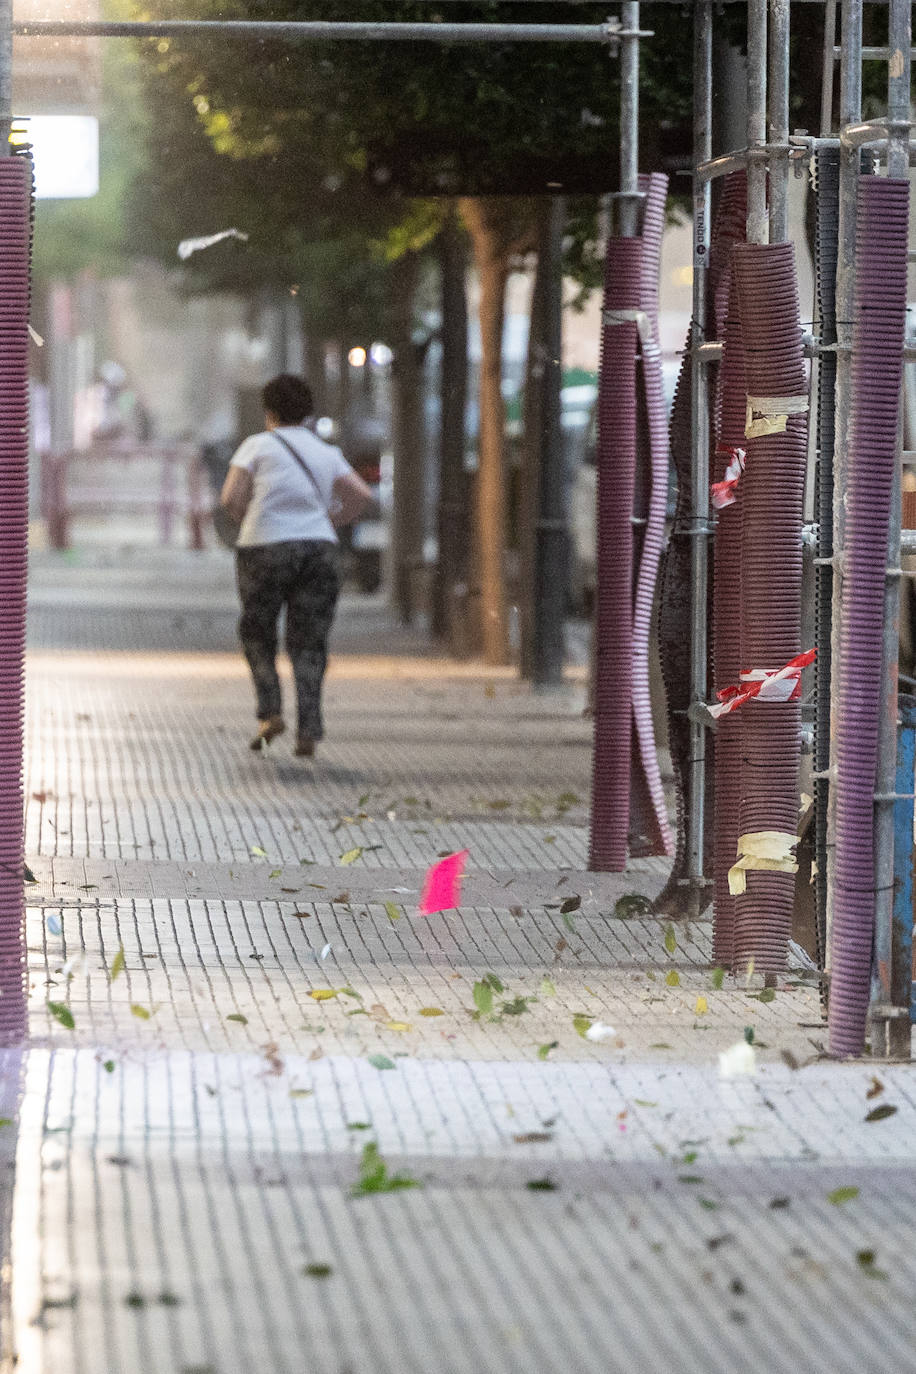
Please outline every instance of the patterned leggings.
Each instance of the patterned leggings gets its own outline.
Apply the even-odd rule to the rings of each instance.
[[[327,644],[339,591],[337,546],[329,542],[305,540],[242,548],[236,550],[237,584],[242,607],[238,631],[254,683],[259,721],[282,714],[281,689],[276,667],[278,621],[281,609],[286,606],[286,648],[291,661],[296,685],[299,733],[314,740],[322,739],[321,690],[327,659]]]

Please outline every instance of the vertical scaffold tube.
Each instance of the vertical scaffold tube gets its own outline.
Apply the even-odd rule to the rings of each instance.
[[[25,1038],[26,999],[23,879],[23,789],[22,772],[28,509],[28,340],[32,195],[30,159],[24,155],[0,157],[0,464],[0,1043],[11,1045]]]
[[[648,835],[636,837],[630,824],[632,853],[673,854],[674,848],[657,754],[651,698],[649,656],[652,618],[659,564],[664,540],[668,487],[669,457],[667,410],[665,403],[658,321],[659,275],[662,237],[664,232],[668,179],[661,173],[639,178],[646,197],[642,233],[639,306],[646,320],[640,333],[642,370],[648,433],[649,465],[649,494],[646,523],[636,576],[633,613],[633,716],[637,767],[641,772],[649,804],[645,813]]]
[[[850,385],[850,412],[842,626],[839,660],[835,665],[836,699],[836,803],[833,916],[830,937],[829,1049],[837,1056],[859,1055],[863,1050],[870,986],[876,891],[874,833],[876,772],[884,674],[883,667],[884,600],[889,522],[896,461],[906,313],[909,179],[866,177],[858,187],[855,246],[857,270],[853,306],[853,352]]]
[[[794,252],[792,244],[763,245],[747,243],[734,247],[735,271],[740,300],[747,394],[770,423],[748,427],[746,470],[741,482],[742,560],[741,671],[779,670],[800,653],[803,501],[807,450],[806,379],[802,346]],[[738,853],[753,859],[767,833],[781,835],[787,866],[797,831],[801,709],[796,701],[770,701],[754,698],[741,709],[742,786]],[[794,897],[794,873],[751,869],[745,873],[746,891],[737,893],[735,923],[735,965],[739,970],[752,965],[759,972],[778,972],[785,968]]]
[[[593,766],[590,848],[590,869],[598,871],[623,871],[627,861],[632,732],[633,582],[632,514],[636,457],[636,396],[637,312],[639,305],[642,241],[634,238],[610,238],[607,248],[598,409],[598,486],[596,646]]]

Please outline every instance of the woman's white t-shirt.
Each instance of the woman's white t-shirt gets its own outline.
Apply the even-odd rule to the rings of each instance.
[[[329,513],[334,503],[333,487],[337,479],[353,472],[339,448],[325,443],[304,426],[283,426],[278,431],[301,455],[316,481],[312,482],[283,444],[269,430],[252,436],[242,443],[231,460],[231,465],[249,471],[253,485],[252,496],[240,528],[237,547],[250,547],[295,540],[338,541]]]

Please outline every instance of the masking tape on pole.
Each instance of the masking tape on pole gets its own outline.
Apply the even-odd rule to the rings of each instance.
[[[636,323],[641,344],[645,347],[653,343],[652,321],[646,311],[638,309],[605,309],[602,313],[603,324],[608,327],[626,323]]]
[[[809,406],[808,395],[777,397],[759,397],[747,395],[745,437],[752,438],[785,432],[788,416],[807,413]]]
[[[799,867],[793,851],[799,840],[798,835],[780,831],[760,831],[740,836],[737,843],[737,860],[728,873],[729,892],[733,896],[741,895],[746,891],[748,871],[761,871],[797,873]]]

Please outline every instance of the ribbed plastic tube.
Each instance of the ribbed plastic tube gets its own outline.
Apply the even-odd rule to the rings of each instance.
[[[642,338],[641,355],[649,454],[649,494],[646,523],[636,574],[633,609],[633,664],[632,697],[636,752],[635,765],[640,768],[651,808],[644,821],[648,834],[635,836],[631,814],[630,845],[632,853],[673,855],[674,846],[659,765],[651,702],[649,657],[653,610],[660,559],[664,545],[669,467],[668,416],[665,402],[658,321],[660,256],[665,220],[668,179],[663,173],[640,177],[640,188],[646,195],[643,223],[639,294],[639,307],[648,319],[647,336]]]
[[[815,153],[816,215],[815,254],[816,285],[819,311],[819,332],[822,351],[819,358],[817,427],[818,449],[815,501],[818,536],[817,551],[820,562],[816,570],[816,640],[818,653],[815,668],[816,702],[814,762],[815,774],[826,774],[830,761],[831,663],[831,630],[833,595],[833,568],[825,561],[833,557],[835,410],[837,365],[837,353],[829,347],[837,342],[836,296],[839,214],[839,148],[821,147]],[[815,777],[815,836],[817,935],[819,962],[823,968],[826,955],[827,904],[827,844],[829,785],[826,777]]]
[[[836,1056],[858,1055],[863,1051],[869,998],[875,910],[874,807],[879,727],[883,693],[882,646],[888,532],[897,447],[906,312],[909,184],[906,179],[863,177],[857,195],[856,256],[843,595],[843,629],[834,679],[837,696],[835,878],[830,946],[829,1050]]]
[[[26,994],[23,877],[23,784],[22,773],[28,512],[28,361],[32,192],[31,161],[24,155],[0,158],[0,1042],[9,1046],[24,1039],[26,1027]]]
[[[654,905],[656,910],[680,917],[687,913],[687,867],[686,834],[689,801],[690,731],[687,714],[690,703],[690,642],[684,630],[691,617],[691,498],[693,463],[691,424],[694,331],[691,324],[674,394],[670,423],[670,451],[677,487],[675,514],[662,566],[658,624],[660,661],[666,696],[669,742],[677,810],[675,858],[669,879]],[[726,177],[712,233],[708,279],[709,295],[715,327],[708,332],[720,338],[725,318],[732,243],[743,239],[746,214],[746,180],[743,171]],[[704,841],[704,870],[707,877],[712,874],[715,843],[714,808],[710,803],[705,810]],[[707,732],[705,780],[707,798],[713,798],[716,736]],[[709,545],[709,588],[713,587],[714,547]],[[712,597],[710,593],[710,622],[712,615]]]
[[[731,449],[746,447],[744,433],[746,396],[744,358],[738,292],[735,284],[731,249],[745,237],[747,194],[746,174],[741,170],[725,180],[720,206],[722,263],[713,287],[717,336],[724,342],[717,376],[715,430],[718,445],[710,468],[713,481],[722,481],[732,458]],[[715,738],[715,778],[711,808],[715,817],[713,958],[720,967],[731,968],[734,960],[734,899],[728,890],[728,869],[735,859],[741,791],[740,717],[726,715],[718,721]],[[737,682],[740,671],[741,529],[740,483],[736,503],[721,509],[717,515],[713,565],[713,676],[715,690]]]
[[[722,968],[733,968],[735,953],[735,899],[729,891],[728,872],[736,857],[742,792],[742,714],[737,712],[720,717],[716,730],[715,789],[714,801],[715,839],[713,958]],[[716,691],[738,682],[741,670],[742,544],[742,477],[739,482],[736,503],[719,510],[715,538],[714,613],[714,675]],[[724,330],[724,347],[719,369],[717,396],[718,445],[714,473],[715,481],[721,481],[732,457],[729,450],[746,448],[745,427],[746,394],[744,350],[738,290],[733,275]]]
[[[637,324],[635,320],[603,324],[599,370],[596,652],[593,766],[589,868],[596,871],[622,871],[627,863],[632,749],[633,567],[632,515],[636,461],[636,388]],[[637,311],[640,300],[642,241],[635,238],[612,238],[606,245],[604,311]]]
[[[789,414],[784,431],[746,439],[747,464],[740,488],[742,584],[740,650],[740,670],[778,670],[800,653],[803,501],[806,470],[807,415]],[[770,245],[736,244],[733,259],[741,313],[747,395],[760,398],[803,397],[807,393],[793,245],[783,243]],[[753,700],[740,709],[742,777],[738,835],[745,836],[769,832],[797,835],[800,708],[798,703]],[[736,898],[734,962],[738,970],[752,965],[758,972],[777,972],[785,969],[792,919],[795,881],[792,872],[748,871],[746,892]]]

